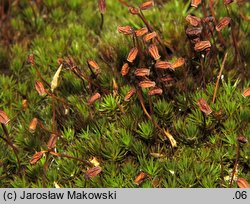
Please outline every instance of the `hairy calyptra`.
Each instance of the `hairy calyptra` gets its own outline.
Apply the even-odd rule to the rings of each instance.
[[[55,89],[56,89],[58,85],[59,76],[63,66],[63,64],[60,64],[60,65],[55,74],[53,77],[52,81],[51,82],[51,90],[53,93]]]

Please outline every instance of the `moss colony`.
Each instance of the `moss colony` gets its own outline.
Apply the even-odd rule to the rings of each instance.
[[[250,133],[250,7],[249,1],[238,1],[157,0],[153,1],[133,0],[98,0],[80,0],[64,1],[60,0],[12,1],[5,0],[0,2],[0,25],[1,29],[0,42],[0,123],[0,187],[189,187],[249,187],[250,175],[250,151],[249,147]]]

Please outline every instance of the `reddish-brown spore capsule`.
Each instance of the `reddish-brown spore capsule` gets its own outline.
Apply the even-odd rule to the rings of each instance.
[[[95,177],[99,174],[100,174],[102,170],[100,166],[96,166],[96,167],[91,168],[88,170],[87,171],[85,174],[85,175],[87,178],[91,178]]]
[[[124,76],[126,76],[128,74],[129,70],[129,65],[130,64],[127,63],[123,64],[121,71],[121,75]]]
[[[145,81],[141,81],[139,84],[140,87],[142,88],[146,88],[155,87],[156,83],[153,81],[147,80],[143,80]]]
[[[160,59],[161,55],[160,57],[159,52],[157,46],[155,44],[151,44],[149,47],[149,52],[150,54],[156,61]]]
[[[150,72],[150,69],[144,68],[139,68],[137,69],[136,69],[134,73],[136,77],[137,76],[141,77],[148,76],[149,76]]]
[[[147,175],[147,174],[143,172],[139,172],[141,173],[135,178],[134,183],[137,185],[139,185],[146,179]]]
[[[8,116],[4,111],[0,110],[0,123],[6,125],[8,124],[10,120]]]
[[[133,88],[131,89],[130,89],[127,93],[124,98],[124,101],[129,101],[136,92],[137,91]]]
[[[37,127],[38,121],[39,120],[35,117],[36,118],[33,118],[29,125],[29,131],[30,133],[34,133]]]
[[[132,63],[135,59],[136,58],[138,53],[138,49],[135,47],[131,49],[128,55],[127,60],[127,61]]]
[[[201,98],[198,100],[198,105],[201,111],[207,115],[211,114],[212,113],[212,109],[211,108],[208,104],[205,99]]]
[[[101,95],[99,93],[95,93],[95,94],[91,96],[88,100],[88,104],[91,105],[92,104],[97,100],[101,98]]]

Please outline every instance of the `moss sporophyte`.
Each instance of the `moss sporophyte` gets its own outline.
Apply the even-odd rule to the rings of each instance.
[[[249,149],[250,131],[250,82],[250,42],[249,15],[250,3],[246,1],[175,1],[147,1],[105,0],[67,1],[62,4],[60,0],[25,1],[5,1],[0,4],[0,23],[1,27],[0,44],[0,124],[0,187],[74,187],[97,188],[101,187],[154,188],[162,187],[207,188],[249,187],[250,175]],[[85,199],[85,192],[67,194],[70,198]],[[53,199],[56,195],[38,195],[22,195],[22,197],[47,196]]]

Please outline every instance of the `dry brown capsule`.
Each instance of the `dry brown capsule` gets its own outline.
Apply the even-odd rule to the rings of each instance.
[[[208,41],[201,41],[196,43],[194,49],[196,50],[194,51],[200,52],[204,51],[204,50],[212,48],[211,47],[211,43]]]
[[[131,98],[136,92],[137,91],[133,88],[131,89],[130,89],[127,93],[124,98],[124,101],[129,101]]]
[[[159,54],[157,46],[155,44],[151,44],[149,47],[149,52],[152,57],[156,60],[159,60],[161,56]]]
[[[152,8],[154,5],[154,1],[148,1],[143,3],[139,6],[141,10],[146,10]]]
[[[224,5],[227,5],[232,3],[233,2],[235,1],[233,0],[224,0]]]
[[[60,65],[64,63],[64,62],[63,58],[58,58],[57,60],[57,64]]]
[[[146,35],[145,35],[143,39],[145,40],[143,41],[147,41],[146,42],[156,37],[157,35],[157,34],[154,30],[154,32],[149,33]]]
[[[239,188],[250,188],[250,184],[243,178],[238,178],[237,180],[237,184]]]
[[[247,138],[241,135],[242,136],[238,136],[237,139],[237,141],[241,143],[247,143],[248,142]]]
[[[140,14],[139,13],[139,9],[138,9],[134,7],[130,7],[128,8],[130,13],[134,15]]]
[[[243,92],[242,95],[244,98],[250,96],[250,87],[246,88]]]
[[[39,152],[35,153],[32,157],[30,161],[30,164],[33,165],[37,163],[42,157],[44,153],[45,152]]]
[[[95,93],[95,94],[91,96],[88,100],[88,104],[91,105],[92,104],[97,100],[101,98],[101,95],[99,93]]]
[[[6,113],[4,111],[0,110],[0,123],[6,125],[8,124],[10,120]]]
[[[162,95],[163,91],[161,88],[155,88],[151,90],[148,92],[148,95],[152,96],[153,95]]]
[[[36,82],[35,80],[35,87],[40,96],[44,96],[46,93],[45,89],[42,83],[43,82],[41,82],[37,80]]]
[[[100,68],[96,61],[92,60],[87,60],[88,65],[92,68],[97,71],[99,71]]]
[[[104,14],[106,10],[106,1],[104,0],[98,0],[98,4],[99,10],[101,14]]]
[[[118,90],[119,88],[117,83],[115,79],[113,78],[112,82],[113,80],[113,92],[116,96],[118,94]]]
[[[133,33],[133,29],[129,26],[119,26],[118,28],[118,32],[123,34],[126,35],[131,35]]]
[[[223,17],[216,26],[217,27],[215,27],[218,32],[219,32],[228,25],[229,25],[229,24],[231,20],[231,18],[229,17]]]
[[[28,100],[27,99],[23,99],[22,102],[22,106],[23,110],[26,110],[28,107]]]
[[[217,120],[221,120],[223,116],[223,112],[220,108],[220,110],[214,113],[214,118]]]
[[[52,133],[49,140],[47,144],[47,148],[50,150],[54,148],[55,148],[57,140],[57,135]]]
[[[192,27],[190,27],[186,29],[186,35],[190,38],[195,38],[200,37],[200,36],[202,32],[202,28],[198,27],[194,28]]]
[[[155,63],[155,67],[159,69],[172,69],[172,64],[170,62],[166,61],[158,61]]]
[[[128,74],[129,70],[129,65],[130,64],[127,63],[123,64],[121,71],[121,75],[124,76],[126,76]]]
[[[212,109],[211,108],[205,100],[206,99],[200,98],[198,101],[198,105],[201,111],[207,115],[208,115],[212,113]]]
[[[33,66],[35,65],[35,63],[34,54],[30,54],[29,56],[28,54],[27,62]]]
[[[193,38],[195,39],[191,39],[191,43],[195,44],[201,41],[201,39],[199,38]]]
[[[185,63],[185,59],[183,58],[179,58],[173,63],[172,64],[172,69],[175,69],[180,67],[184,65]]]
[[[169,75],[163,77],[162,76],[161,81],[165,82],[169,82],[174,80],[173,77],[172,77]]]
[[[128,55],[127,60],[127,61],[132,63],[135,59],[138,53],[138,49],[135,47],[131,49]]]
[[[143,172],[139,172],[141,173],[135,178],[134,183],[137,185],[139,185],[146,179],[147,175],[147,174]]]
[[[146,88],[155,87],[156,83],[153,81],[147,80],[143,80],[145,81],[141,81],[139,84],[140,87],[142,88]]]
[[[75,66],[75,63],[72,57],[71,56],[67,57],[68,58],[64,61],[68,64],[68,66],[72,68],[73,67]]]
[[[100,166],[94,166],[96,167],[91,168],[88,170],[87,171],[85,174],[85,175],[87,178],[91,178],[95,177],[99,174],[100,174],[102,170]]]
[[[188,21],[192,26],[196,26],[195,27],[200,25],[201,23],[201,19],[197,17],[192,15],[188,15],[186,18],[187,23]]]
[[[215,22],[215,20],[213,16],[206,16],[208,17],[204,17],[202,20],[203,23],[206,23]]]
[[[191,2],[191,6],[193,7],[197,7],[196,8],[201,4],[202,0],[192,0]]]
[[[135,31],[136,36],[139,37],[145,35],[148,31],[149,30],[145,27],[142,28]]]
[[[139,68],[137,69],[136,69],[134,73],[136,77],[137,76],[144,77],[145,76],[149,76],[150,73],[150,69],[144,68]]]
[[[29,125],[29,131],[30,133],[34,133],[36,129],[38,123],[38,119],[36,117],[34,118],[33,118]]]

